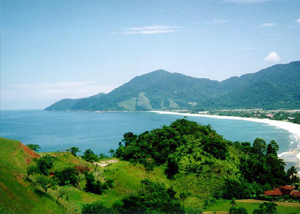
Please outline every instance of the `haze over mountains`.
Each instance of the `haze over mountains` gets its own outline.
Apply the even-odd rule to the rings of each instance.
[[[258,108],[271,109],[300,109],[300,61],[296,61],[288,64],[279,64],[259,71],[255,73],[242,75],[241,77],[232,77],[221,82],[211,80],[202,78],[196,78],[177,73],[171,73],[167,71],[161,70],[154,71],[134,78],[130,81],[107,94],[101,93],[90,97],[79,99],[63,99],[46,108],[46,110],[75,110],[98,111],[120,111],[124,110],[135,111],[160,110],[185,109],[203,110],[216,109]]]

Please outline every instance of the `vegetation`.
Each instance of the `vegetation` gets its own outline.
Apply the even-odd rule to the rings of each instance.
[[[300,84],[300,61],[295,61],[288,64],[276,65],[258,72],[244,75],[240,77],[233,77],[221,82],[214,81],[206,79],[189,77],[178,73],[172,73],[162,70],[155,71],[141,76],[136,77],[129,82],[114,90],[106,95],[102,94],[86,98],[73,100],[67,99],[61,100],[45,109],[50,110],[77,110],[100,111],[114,110],[145,111],[154,109],[158,110],[187,109],[191,111],[196,110],[235,109],[247,108],[280,109],[300,109],[300,96],[299,92]]]
[[[273,120],[277,120],[286,121],[298,124],[300,124],[300,113],[299,111],[289,110],[273,110],[251,109],[244,109],[242,110],[211,110],[210,109],[209,114],[215,115],[226,116],[233,116],[251,118],[257,118],[261,119],[266,118]]]
[[[200,182],[204,180],[209,180],[210,188],[207,192],[207,197],[222,197],[228,199],[235,198],[247,198],[261,194],[265,190],[292,182],[294,177],[290,177],[284,170],[284,162],[278,158],[277,153],[279,148],[275,141],[271,141],[268,145],[263,139],[257,138],[252,145],[248,142],[231,142],[224,139],[219,135],[209,126],[202,126],[194,122],[184,119],[180,119],[167,126],[137,135],[130,133],[126,133],[116,152],[116,157],[135,163],[141,163],[147,168],[151,159],[151,165],[157,166],[166,165],[165,173],[169,179],[179,180],[183,178],[188,182],[186,175],[191,175],[190,179],[197,183],[198,188],[205,185]]]
[[[286,174],[284,170],[284,162],[277,157],[278,146],[274,140],[267,144],[263,139],[257,138],[252,144],[248,142],[233,142],[225,140],[209,125],[203,126],[185,119],[179,119],[167,126],[137,135],[130,132],[124,134],[124,138],[116,151],[111,150],[112,157],[105,159],[99,167],[95,167],[101,159],[90,149],[86,150],[82,156],[75,155],[79,148],[71,149],[66,152],[36,153],[18,142],[1,138],[0,149],[0,192],[3,197],[0,208],[1,213],[44,213],[48,212],[63,213],[200,213],[204,210],[209,211],[228,211],[232,213],[274,212],[283,213],[299,213],[300,204],[290,203],[284,205],[269,203],[263,203],[259,200],[252,201],[245,203],[238,199],[270,199],[260,195],[265,190],[299,181],[295,174],[295,168],[290,168]],[[279,198],[283,200],[298,200],[291,198]],[[27,203],[27,198],[33,199]]]
[[[26,146],[33,150],[33,151],[38,152],[41,148],[39,145],[35,144],[27,144]]]

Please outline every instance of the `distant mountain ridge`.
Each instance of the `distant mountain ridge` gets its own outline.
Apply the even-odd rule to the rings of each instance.
[[[198,110],[219,109],[254,108],[279,109],[279,108],[290,109],[300,108],[300,61],[296,61],[288,64],[279,64],[259,71],[255,73],[242,75],[241,77],[232,77],[220,82],[202,78],[189,77],[179,73],[173,73],[163,70],[154,71],[134,78],[130,81],[106,94],[101,93],[97,95],[86,98],[71,100],[73,99],[63,99],[46,108],[46,110],[69,110],[106,111],[111,110],[120,111],[124,110],[135,111],[158,110],[187,109],[193,108]]]

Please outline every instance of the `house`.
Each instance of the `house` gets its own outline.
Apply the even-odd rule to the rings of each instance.
[[[283,193],[281,192],[279,188],[275,188],[272,190],[264,191],[264,196],[273,196],[271,197],[283,195]]]
[[[295,190],[295,186],[289,185],[284,185],[286,186],[282,186],[278,188],[274,188],[273,190],[264,191],[264,196],[269,196],[274,197],[284,195],[295,196],[299,198],[300,198],[300,192]]]

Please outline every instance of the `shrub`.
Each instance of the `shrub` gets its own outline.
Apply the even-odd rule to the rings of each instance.
[[[92,214],[90,213],[97,214],[104,214],[113,213],[111,214],[115,213],[113,209],[110,208],[105,206],[102,202],[98,201],[99,202],[95,202],[91,204],[87,204],[83,205],[82,212],[82,214]]]

